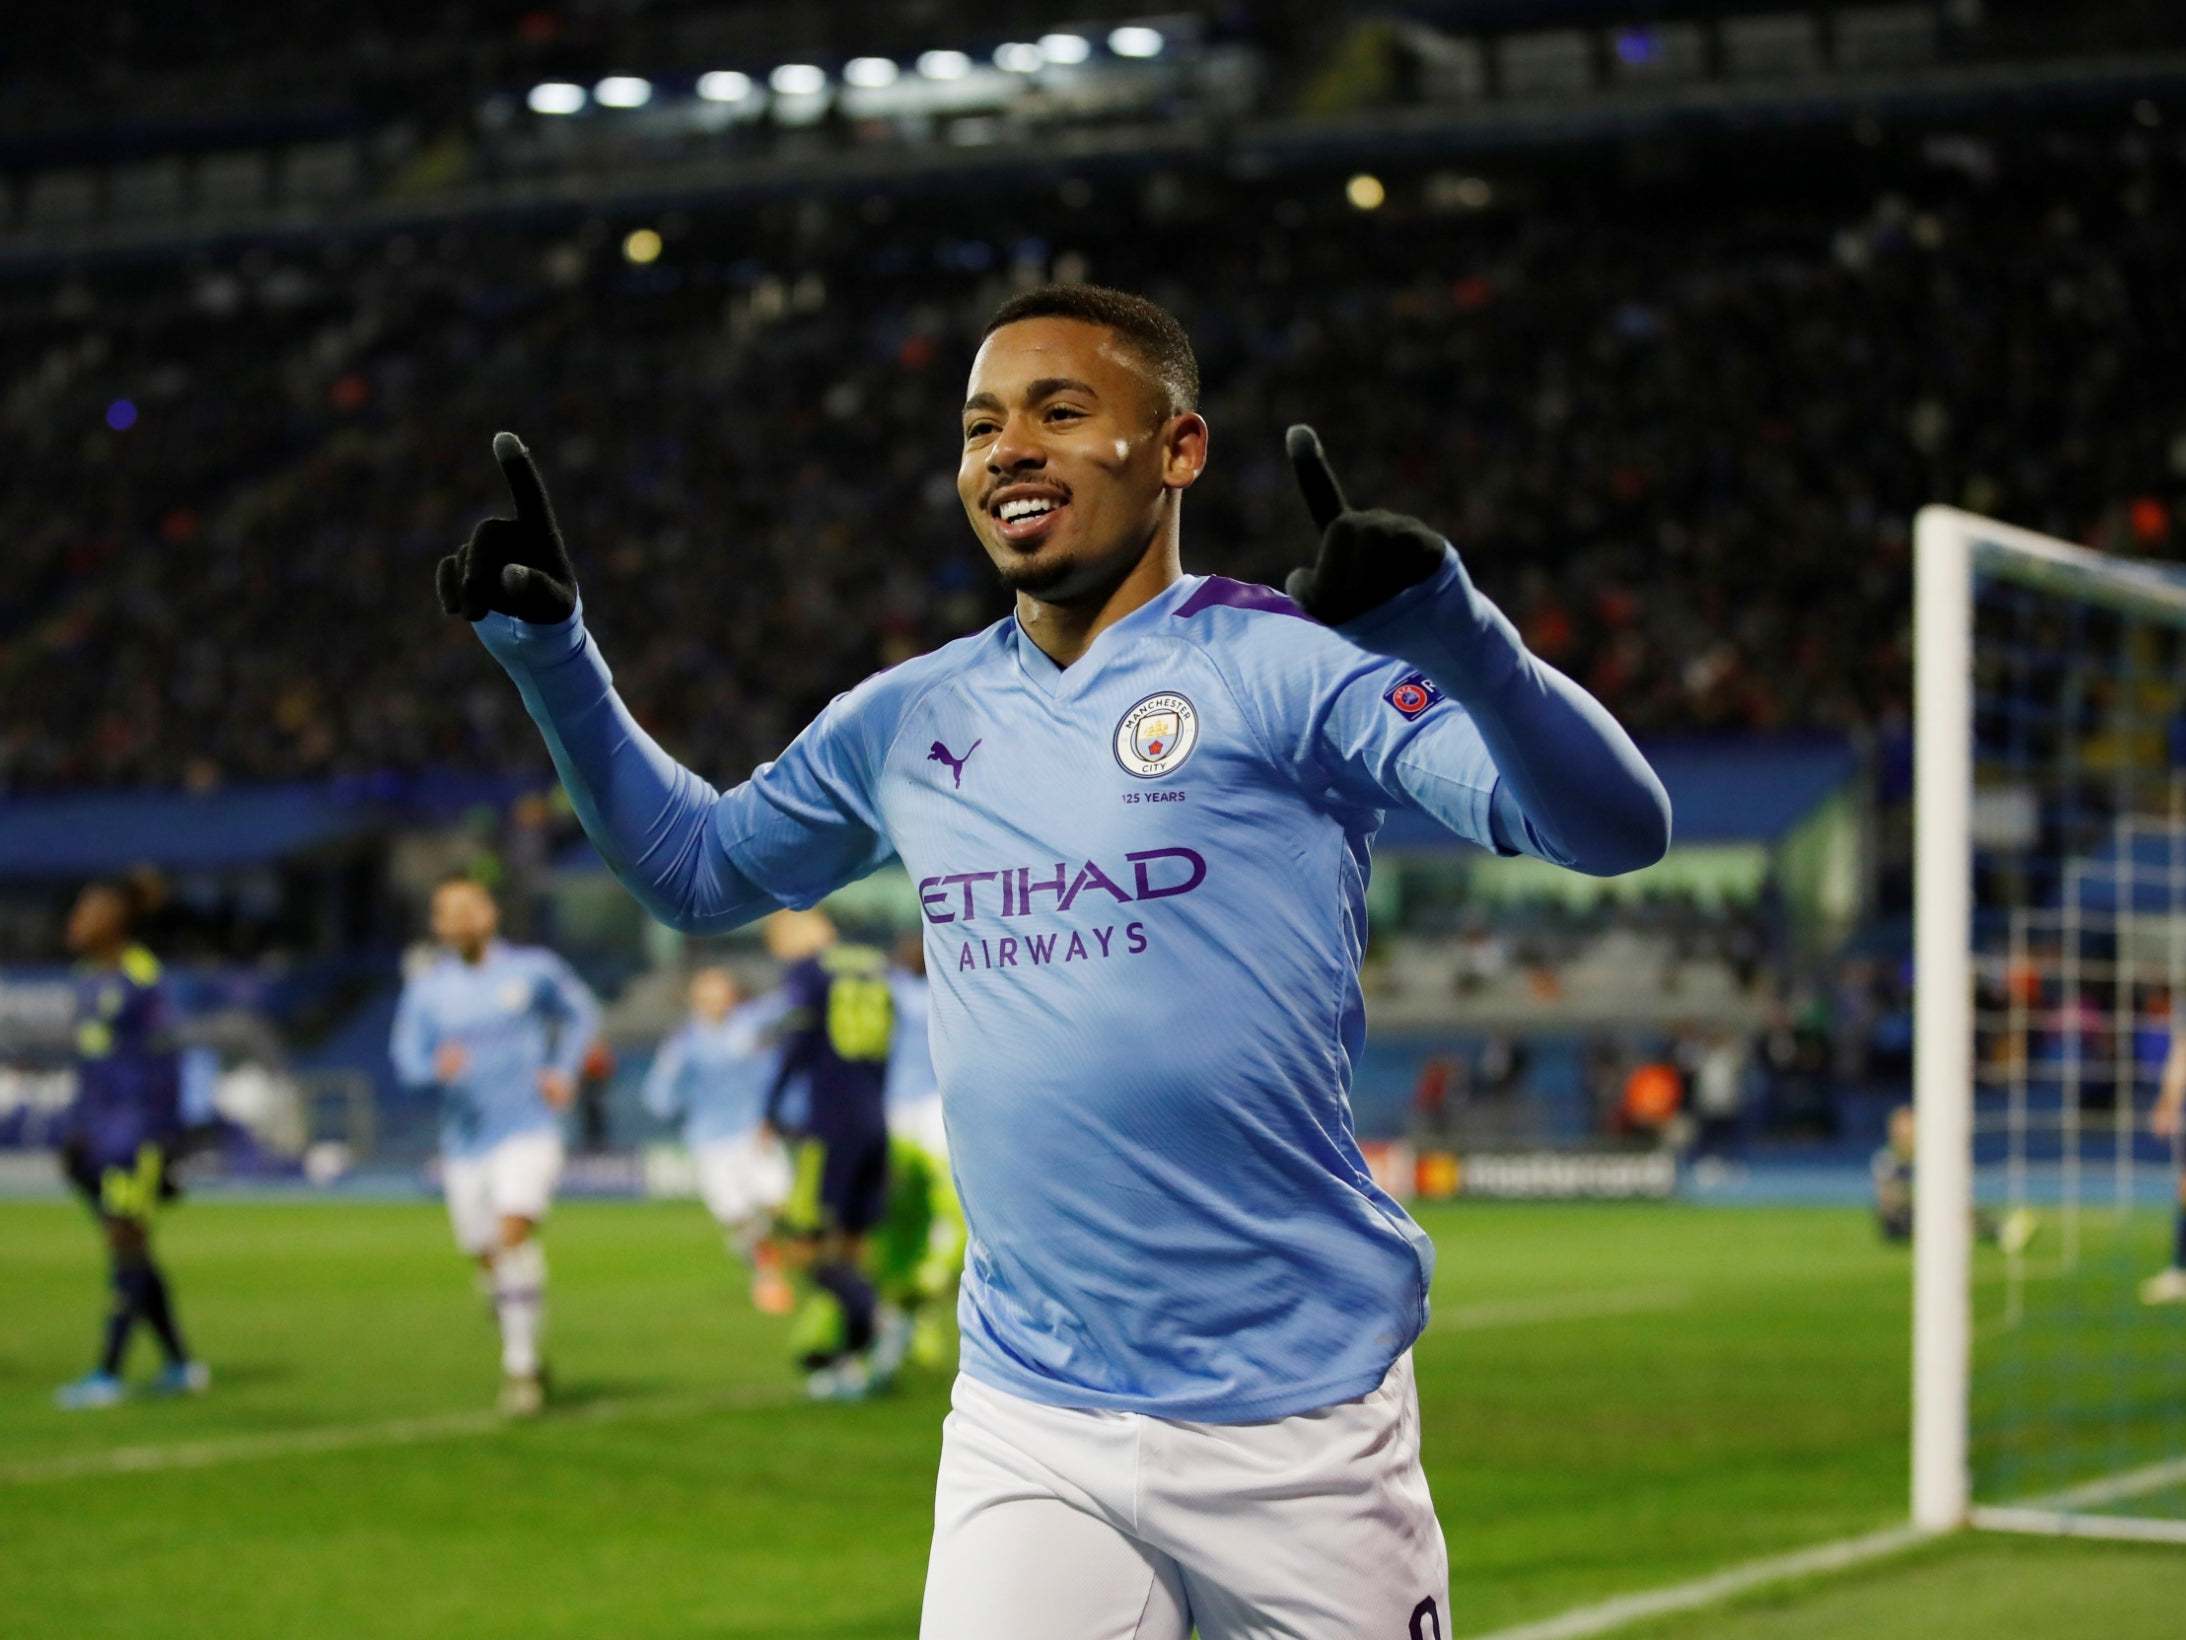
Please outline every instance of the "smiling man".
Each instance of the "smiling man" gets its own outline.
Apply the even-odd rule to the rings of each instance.
[[[1452,1632],[1445,1551],[1421,1467],[1410,1349],[1426,1320],[1432,1245],[1369,1176],[1352,1131],[1347,1092],[1365,1032],[1360,980],[1370,843],[1390,806],[1419,807],[1477,846],[1607,874],[1652,863],[1668,845],[1668,800],[1628,738],[1589,695],[1529,654],[1441,537],[1412,518],[1349,508],[1310,429],[1292,428],[1288,448],[1321,543],[1289,593],[1181,570],[1181,508],[1209,458],[1191,346],[1172,316],[1138,297],[1092,287],[1051,287],[1016,297],[994,316],[970,371],[957,485],[974,532],[1017,600],[1012,616],[840,695],[780,757],[724,793],[675,763],[633,722],[582,622],[571,564],[527,451],[509,433],[494,441],[517,516],[486,520],[438,573],[442,607],[467,617],[517,683],[593,840],[632,893],[674,927],[713,932],[823,895],[897,857],[917,884],[931,993],[930,1040],[970,1242],[960,1301],[962,1368],[945,1432],[922,1632],[927,1640],[1205,1639],[1441,1640]]]

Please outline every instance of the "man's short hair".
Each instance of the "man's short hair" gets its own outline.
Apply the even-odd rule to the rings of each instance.
[[[1025,291],[1001,304],[987,323],[981,340],[1008,324],[1040,317],[1060,317],[1105,326],[1122,336],[1158,386],[1162,417],[1196,409],[1199,392],[1199,370],[1188,335],[1172,314],[1145,297],[1112,288],[1087,284],[1051,284]]]

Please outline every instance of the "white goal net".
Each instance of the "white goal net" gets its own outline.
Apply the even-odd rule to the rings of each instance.
[[[2120,560],[1949,509],[1927,508],[1916,533],[1916,1107],[1914,1515],[1918,1524],[2186,1540],[2186,1306],[2167,1279],[2182,1202],[2179,1144],[2151,1121],[2175,1029],[2186,1026],[2186,575],[2149,563]]]

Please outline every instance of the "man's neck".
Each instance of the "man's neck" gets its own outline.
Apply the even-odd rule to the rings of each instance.
[[[1182,577],[1177,531],[1172,527],[1162,530],[1130,570],[1118,582],[1068,602],[1049,602],[1023,591],[1016,596],[1016,617],[1021,629],[1058,667],[1067,668],[1081,658],[1100,633],[1154,599]]]

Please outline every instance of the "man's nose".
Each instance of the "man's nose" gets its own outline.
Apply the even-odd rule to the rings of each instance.
[[[989,449],[988,468],[995,473],[1015,472],[1044,465],[1045,450],[1031,429],[1014,421],[1005,426]]]

